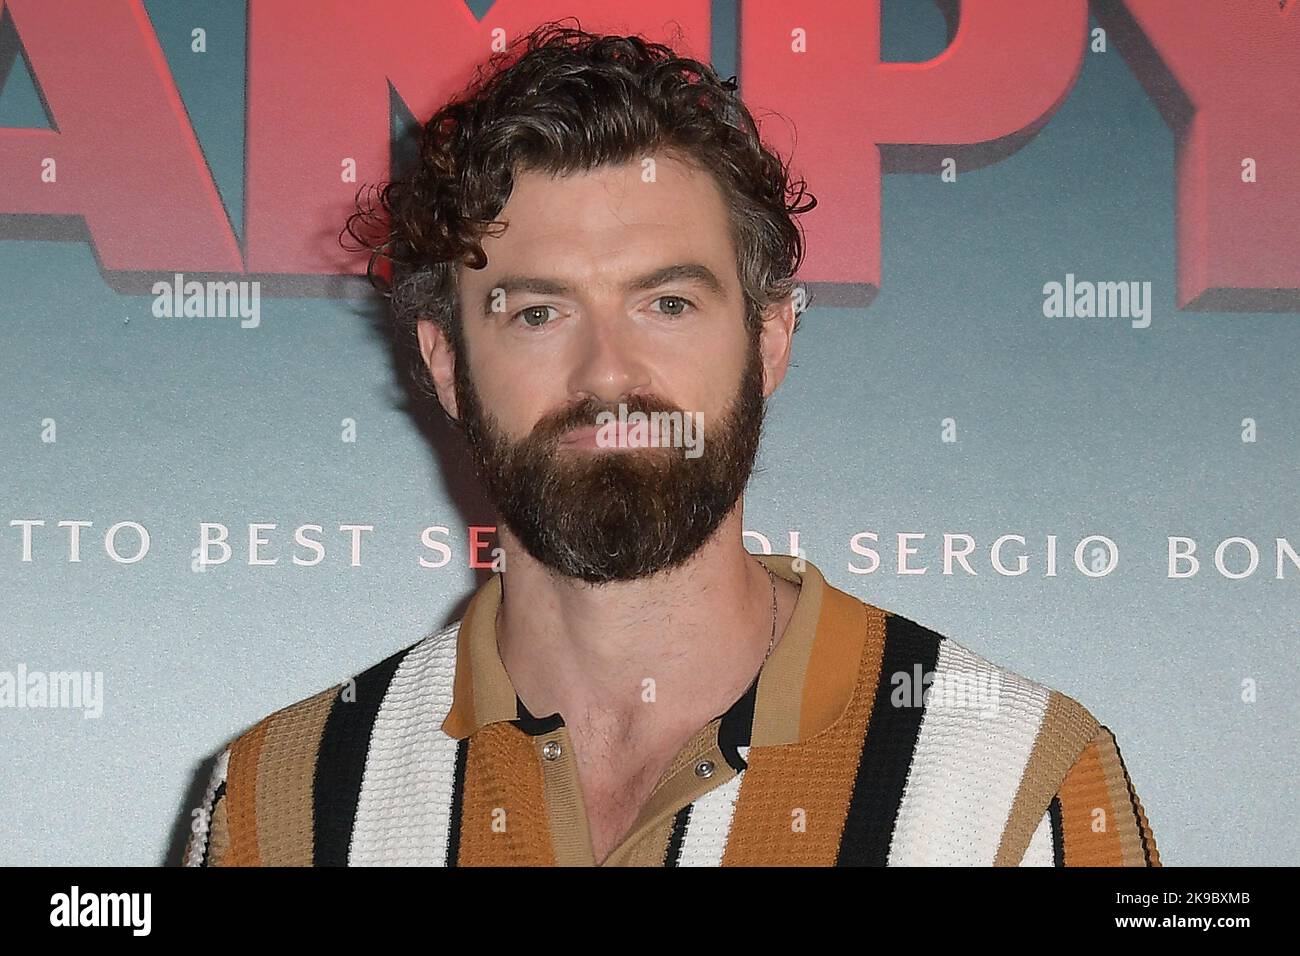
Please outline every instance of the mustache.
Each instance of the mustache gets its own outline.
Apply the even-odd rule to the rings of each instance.
[[[557,442],[561,436],[576,428],[597,426],[597,417],[604,412],[617,416],[621,403],[629,413],[641,412],[647,415],[654,413],[685,413],[680,407],[654,396],[644,395],[632,395],[612,405],[592,398],[588,398],[543,418],[534,427],[531,434],[531,440],[548,443]]]

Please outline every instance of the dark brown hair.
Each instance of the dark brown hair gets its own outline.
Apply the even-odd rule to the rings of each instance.
[[[793,293],[804,250],[802,234],[792,217],[817,205],[802,180],[792,182],[787,164],[763,144],[753,118],[737,94],[735,77],[723,81],[710,66],[637,36],[598,35],[550,21],[512,43],[480,66],[466,91],[443,107],[422,128],[410,174],[361,192],[344,231],[371,253],[366,275],[376,284],[375,263],[382,257],[392,261],[392,282],[388,289],[398,352],[424,393],[432,397],[432,383],[417,346],[416,322],[427,317],[445,329],[458,355],[463,354],[455,263],[478,269],[487,264],[481,241],[510,197],[516,173],[527,169],[563,175],[639,159],[662,149],[713,175],[729,208],[747,321],[757,324],[766,308]]]

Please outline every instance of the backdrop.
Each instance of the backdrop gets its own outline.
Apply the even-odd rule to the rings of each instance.
[[[802,551],[835,585],[1079,699],[1115,733],[1167,864],[1296,864],[1300,527],[1297,510],[1300,241],[1300,2],[1264,0],[1188,5],[1169,0],[896,2],[377,2],[10,0],[0,3],[0,644],[0,864],[176,864],[214,753],[260,717],[342,680],[457,618],[482,577],[473,529],[493,521],[452,435],[406,412],[377,300],[336,238],[358,186],[384,180],[411,124],[465,84],[473,63],[540,20],[576,14],[584,28],[670,36],[739,82],[768,139],[789,155],[821,205],[804,220],[810,301],[745,500],[749,550]]]

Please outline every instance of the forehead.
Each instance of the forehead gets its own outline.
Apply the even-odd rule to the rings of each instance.
[[[516,174],[512,194],[497,218],[508,224],[499,236],[484,236],[483,247],[489,263],[476,277],[483,282],[505,270],[579,276],[598,281],[602,275],[612,280],[660,265],[689,261],[709,264],[724,282],[734,282],[735,264],[728,209],[721,190],[712,175],[687,162],[661,152],[642,159],[561,176],[529,169]],[[473,283],[475,269],[462,273]]]

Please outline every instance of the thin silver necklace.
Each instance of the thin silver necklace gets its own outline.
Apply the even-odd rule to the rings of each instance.
[[[774,648],[776,639],[777,607],[777,601],[775,580],[775,576],[771,570],[767,569],[768,574],[771,582],[772,596],[772,615],[771,636],[765,657],[764,662],[769,658]]]

